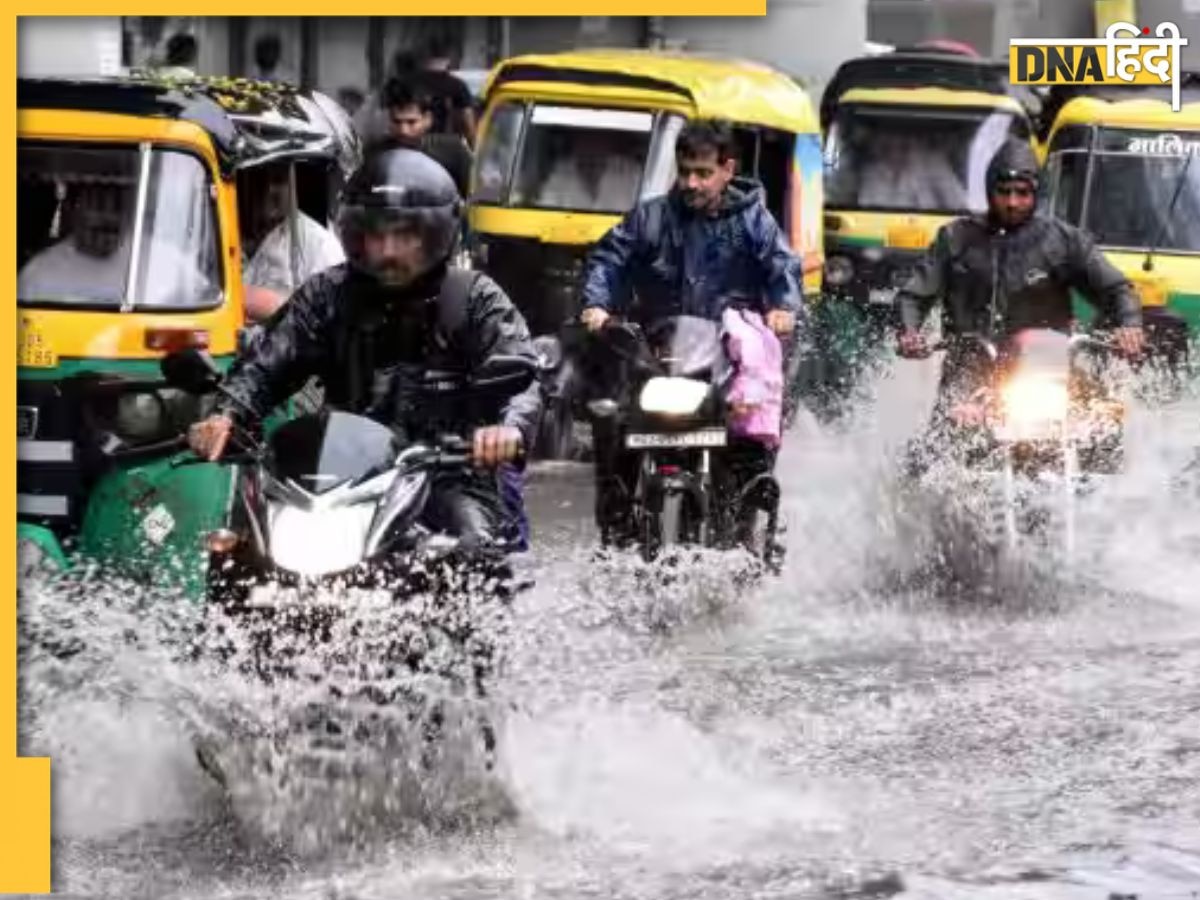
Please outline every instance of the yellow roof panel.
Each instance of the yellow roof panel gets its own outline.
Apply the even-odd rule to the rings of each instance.
[[[524,65],[596,73],[596,87],[603,86],[603,74],[638,76],[670,83],[690,93],[697,116],[726,118],[734,121],[769,126],[802,133],[817,133],[818,121],[811,100],[800,85],[782,72],[760,63],[740,59],[691,53],[622,49],[593,49],[550,54],[533,54],[509,58],[498,64],[488,77],[485,93],[490,91],[499,73],[507,67]],[[535,83],[538,79],[532,76],[519,78],[522,84]]]

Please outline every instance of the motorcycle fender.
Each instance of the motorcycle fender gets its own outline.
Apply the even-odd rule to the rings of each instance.
[[[655,511],[661,510],[663,500],[668,493],[679,492],[685,493],[692,497],[701,508],[705,508],[704,503],[706,499],[702,481],[694,472],[684,472],[664,477],[656,471],[653,475],[644,475],[643,504]]]

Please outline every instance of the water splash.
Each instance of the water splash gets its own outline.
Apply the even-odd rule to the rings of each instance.
[[[898,452],[929,411],[937,365],[906,365],[870,385],[870,399],[845,422],[828,428],[802,415],[780,459],[790,545],[784,574],[745,591],[730,582],[721,558],[687,564],[686,579],[645,587],[633,565],[602,575],[591,569],[586,476],[533,480],[533,502],[561,517],[539,526],[538,587],[517,601],[493,701],[502,709],[497,773],[516,816],[462,832],[406,833],[372,822],[372,798],[347,791],[335,819],[354,815],[375,843],[292,864],[222,843],[245,868],[229,867],[189,845],[206,808],[192,806],[193,831],[168,829],[147,810],[141,833],[170,863],[148,868],[132,837],[96,845],[68,841],[66,856],[77,883],[112,896],[376,898],[401,894],[426,897],[803,897],[1020,895],[1066,900],[1103,887],[1185,885],[1196,852],[1186,846],[1200,803],[1193,674],[1200,659],[1200,624],[1195,617],[1197,506],[1168,483],[1200,445],[1194,396],[1158,410],[1135,402],[1131,410],[1129,468],[1082,518],[1090,582],[1062,605],[1022,604],[1014,592],[996,606],[946,605],[924,583],[894,581],[913,556],[892,489]],[[162,757],[180,761],[183,739],[200,722],[265,726],[302,708],[302,692],[273,700],[255,684],[182,665],[137,615],[84,614],[82,632],[102,634],[83,669],[22,666],[37,719],[78,694],[98,703],[80,728],[104,736],[105,703],[116,719],[122,693],[165,717]],[[134,750],[122,759],[146,772],[150,788],[167,797],[177,775]],[[82,743],[64,714],[58,736]],[[131,620],[144,639],[125,641]]]

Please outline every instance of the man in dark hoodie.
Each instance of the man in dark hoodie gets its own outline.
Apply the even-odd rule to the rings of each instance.
[[[1099,324],[1111,328],[1121,352],[1136,357],[1143,349],[1140,301],[1128,280],[1104,256],[1084,231],[1055,217],[1036,212],[1039,169],[1035,155],[1027,142],[1010,137],[994,155],[986,174],[989,209],[985,215],[960,218],[940,228],[931,247],[897,295],[902,323],[898,339],[900,355],[909,358],[926,358],[930,352],[920,329],[932,307],[941,300],[943,308],[943,335],[950,341],[927,440],[940,440],[961,421],[965,402],[984,376],[969,345],[953,339],[971,332],[1001,340],[1024,328],[1046,328],[1067,331],[1073,326],[1072,289],[1078,290],[1100,312]]]
[[[581,320],[591,333],[600,330],[611,315],[631,315],[644,324],[679,314],[717,320],[731,302],[759,309],[772,329],[780,336],[792,332],[803,309],[797,261],[765,203],[763,187],[753,179],[735,177],[736,141],[728,122],[695,119],[680,129],[675,148],[677,182],[667,195],[642,201],[602,238],[587,263]],[[596,518],[604,543],[622,543],[633,534],[628,499],[637,479],[636,457],[621,452],[620,436],[607,420],[597,419],[594,428],[596,479]],[[739,481],[772,468],[775,456],[758,444],[731,448]]]

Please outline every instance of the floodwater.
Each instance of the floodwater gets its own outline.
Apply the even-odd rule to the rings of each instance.
[[[24,754],[50,753],[55,777],[55,893],[81,898],[430,898],[1029,898],[1200,897],[1200,485],[1183,492],[1170,482],[1200,446],[1200,406],[1193,397],[1157,410],[1135,405],[1129,420],[1128,472],[1083,504],[1079,571],[1065,586],[1031,576],[975,602],[913,575],[915,542],[896,514],[892,456],[925,414],[936,374],[932,364],[907,365],[879,383],[854,420],[834,430],[801,418],[781,459],[790,549],[784,576],[752,588],[737,582],[727,559],[700,559],[665,579],[641,575],[637,564],[592,565],[589,473],[573,465],[539,467],[529,489],[540,549],[528,563],[538,583],[517,602],[499,700],[501,759],[491,776],[465,755],[436,777],[414,777],[403,747],[382,748],[336,774],[293,766],[302,750],[270,737],[270,724],[304,701],[179,661],[171,646],[187,616],[142,590],[100,579],[71,590],[30,587],[21,603],[25,620],[49,627],[57,615],[72,619],[87,649],[61,664],[29,655],[23,662]],[[196,765],[191,736],[201,730],[218,739],[246,750],[233,779],[242,805],[231,804]]]

